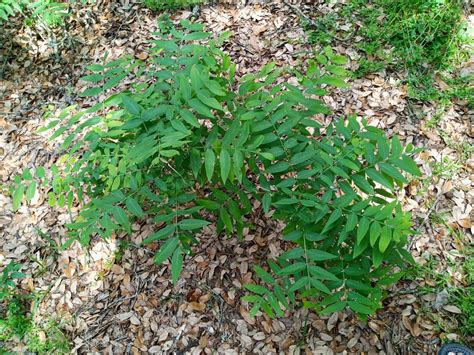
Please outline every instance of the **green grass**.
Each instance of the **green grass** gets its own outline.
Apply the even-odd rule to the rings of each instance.
[[[25,275],[19,271],[23,265],[11,262],[5,266],[0,274],[0,342],[7,343],[16,343],[20,341],[24,342],[29,352],[40,354],[61,354],[69,352],[69,341],[62,331],[60,323],[50,318],[41,320],[41,324],[34,320],[33,315],[40,301],[45,296],[38,292],[35,292],[26,294],[19,289],[15,281],[24,277]],[[0,354],[7,354],[9,349],[4,348],[8,345],[0,344]],[[33,311],[29,310],[33,307]]]
[[[27,310],[26,305],[23,299],[16,295],[10,299],[6,305],[6,311],[5,309],[4,314],[0,319],[0,340],[5,341],[10,339],[14,337],[22,338],[29,330],[31,325],[31,319],[27,315]]]
[[[456,306],[463,313],[459,314],[452,313],[442,310],[438,312],[434,312],[431,306],[421,304],[421,310],[433,323],[438,331],[444,333],[456,333],[461,336],[460,340],[469,345],[473,341],[472,334],[474,334],[474,249],[465,238],[460,231],[450,228],[445,220],[445,216],[440,214],[433,214],[433,222],[437,224],[443,225],[447,228],[448,236],[456,239],[458,243],[466,246],[460,251],[464,257],[464,262],[454,261],[448,258],[442,265],[439,260],[429,255],[426,258],[424,264],[417,264],[410,270],[406,272],[404,279],[412,281],[420,280],[424,280],[424,285],[417,288],[416,292],[419,296],[433,293],[436,294],[443,290],[447,290],[449,296],[447,304]],[[458,275],[455,280],[454,275]]]
[[[44,319],[39,323],[35,322],[29,311],[29,299],[32,297],[26,297],[19,294],[15,294],[5,303],[6,308],[0,315],[0,342],[12,342],[24,341],[29,352],[40,354],[62,354],[69,353],[70,348],[68,339],[61,329],[61,324],[52,318]],[[9,350],[0,346],[0,354],[4,353]]]
[[[355,76],[360,77],[385,69],[403,72],[408,89],[408,93],[411,98],[425,101],[457,98],[466,101],[473,106],[474,88],[472,84],[472,77],[461,77],[458,72],[458,67],[461,62],[468,59],[473,43],[466,31],[467,26],[463,16],[463,0],[352,0],[342,6],[337,14],[332,13],[316,18],[316,25],[308,28],[311,42],[327,45],[337,38],[338,22],[352,24],[352,36],[360,36],[364,39],[354,45],[361,56]],[[442,92],[435,87],[436,74],[450,87]]]
[[[66,354],[70,352],[70,346],[67,338],[61,329],[60,323],[52,319],[51,319],[40,326],[36,325],[31,327],[27,336],[27,347],[30,352],[41,354]]]
[[[171,10],[190,8],[196,5],[200,4],[204,2],[204,0],[144,0],[143,3],[145,6],[154,11]]]

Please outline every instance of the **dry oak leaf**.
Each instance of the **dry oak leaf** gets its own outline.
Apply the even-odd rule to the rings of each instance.
[[[255,325],[256,321],[255,317],[252,317],[249,312],[245,307],[241,305],[240,308],[240,313],[243,318],[247,323],[251,325]]]
[[[186,308],[187,311],[189,312],[198,311],[196,312],[201,312],[205,310],[206,306],[204,303],[194,302],[189,302]]]
[[[447,305],[442,308],[447,311],[453,313],[460,314],[464,313],[456,306],[452,305]]]
[[[457,223],[462,227],[468,229],[472,227],[472,222],[470,220],[466,219],[460,219],[462,220],[458,220]]]

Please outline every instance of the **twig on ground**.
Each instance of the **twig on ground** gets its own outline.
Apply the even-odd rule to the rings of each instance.
[[[436,207],[436,206],[439,201],[441,196],[443,195],[442,188],[444,182],[443,180],[439,186],[439,189],[434,202],[433,203],[422,222],[418,227],[420,230],[427,223],[431,214]],[[415,234],[412,238],[408,247],[408,251],[412,249],[416,241],[417,237]]]
[[[289,7],[299,16],[305,19],[311,26],[318,27],[318,26],[317,22],[312,19],[305,14],[303,12],[300,8],[292,4],[285,0],[282,2]]]

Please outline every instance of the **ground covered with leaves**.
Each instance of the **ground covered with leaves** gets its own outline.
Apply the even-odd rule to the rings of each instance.
[[[132,236],[117,235],[110,240],[94,239],[88,249],[75,244],[65,250],[60,247],[66,239],[66,224],[72,217],[68,210],[49,207],[47,192],[37,193],[29,205],[25,204],[14,214],[8,186],[24,169],[55,164],[58,158],[58,145],[36,130],[45,125],[46,118],[73,104],[83,107],[93,106],[94,100],[77,96],[87,85],[78,79],[86,73],[86,65],[101,62],[106,52],[110,60],[127,53],[144,61],[159,15],[131,1],[98,1],[93,4],[77,6],[67,25],[67,32],[62,29],[38,31],[14,21],[4,27],[1,37],[0,126],[0,232],[2,239],[0,261],[5,267],[11,260],[20,265],[19,292],[24,296],[17,307],[30,307],[25,313],[33,315],[24,337],[4,337],[3,349],[11,351],[52,351],[134,353],[274,353],[338,353],[342,352],[433,353],[445,342],[458,341],[472,344],[474,329],[474,278],[472,208],[474,201],[473,130],[474,108],[464,99],[455,97],[446,102],[416,101],[409,97],[404,72],[386,69],[351,80],[349,89],[334,90],[323,99],[333,112],[326,121],[349,114],[366,117],[370,123],[423,150],[415,158],[423,173],[422,178],[413,180],[398,196],[405,209],[413,214],[416,232],[411,238],[410,251],[418,264],[387,292],[383,308],[364,323],[348,310],[322,317],[306,310],[287,312],[283,318],[271,319],[261,313],[251,318],[249,305],[240,298],[247,293],[242,286],[257,279],[252,268],[268,256],[278,256],[284,249],[284,242],[279,238],[283,226],[267,220],[256,202],[252,216],[257,229],[245,231],[243,240],[217,236],[213,224],[205,228],[201,241],[185,264],[182,277],[176,285],[171,285],[169,265],[156,266],[153,262],[154,247],[142,247],[139,243],[154,231],[152,223],[134,224]],[[334,13],[338,9],[328,3],[308,6],[274,2],[263,4],[251,1],[246,4],[212,4],[171,13],[173,22],[185,18],[204,23],[207,30],[217,35],[229,29],[233,34],[224,47],[236,64],[239,77],[273,61],[280,65],[296,66],[319,52],[321,46],[309,41],[305,21],[318,14]],[[349,40],[338,40],[339,32],[327,41],[335,52],[350,57],[347,69],[355,72],[361,65],[356,44],[363,40],[355,31]],[[461,71],[473,73],[472,59],[462,63]],[[448,84],[435,78],[434,85],[442,92]],[[349,31],[342,22],[338,28]]]

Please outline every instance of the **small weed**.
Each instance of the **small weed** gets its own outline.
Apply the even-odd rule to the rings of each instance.
[[[307,21],[302,23],[305,28],[313,27],[309,32],[308,40],[312,43],[318,43],[323,45],[330,44],[333,39],[333,35],[335,32],[335,26],[337,18],[335,13],[330,13],[326,15],[318,18],[310,25]]]
[[[386,63],[382,61],[377,61],[365,58],[361,58],[359,61],[359,65],[358,69],[354,72],[354,77],[358,78],[363,77],[371,73],[374,73],[379,72],[385,68],[386,67]]]
[[[474,285],[474,249],[470,249],[468,252],[468,255],[471,255],[469,256],[464,264],[464,268],[465,282],[468,285]]]
[[[449,88],[442,93],[442,97],[448,100],[456,99],[466,101],[469,108],[474,108],[474,74],[462,76],[457,76],[450,78],[442,77],[449,86]]]
[[[426,122],[426,127],[429,128],[433,128],[437,127],[442,118],[446,108],[445,109],[445,105],[440,105],[437,110],[433,117]]]
[[[464,282],[467,287],[456,289],[453,295],[453,303],[457,305],[462,312],[462,318],[460,331],[466,336],[474,334],[474,249],[470,248],[465,251],[466,256],[466,260],[463,265]]]
[[[31,325],[31,319],[26,315],[27,311],[25,303],[19,295],[16,295],[11,298],[6,307],[5,313],[0,319],[0,340],[4,341],[14,337],[22,338],[30,329]]]
[[[443,177],[441,178],[451,179],[453,178],[455,173],[459,171],[462,167],[462,166],[463,165],[456,161],[452,161],[449,157],[445,156],[447,157],[443,157],[441,162],[435,162],[433,165],[433,175]]]
[[[60,328],[60,323],[54,320],[50,319],[42,326],[34,325],[29,331],[27,339],[27,346],[29,351],[41,354],[65,354],[70,352],[70,346],[67,338]]]
[[[440,135],[444,141],[447,146],[455,151],[456,151],[459,163],[463,164],[469,160],[474,152],[474,146],[465,141],[458,141],[452,138],[451,135],[441,130]]]
[[[33,319],[33,314],[39,301],[43,297],[40,293],[30,294],[23,294],[17,287],[15,281],[24,277],[25,275],[19,271],[22,265],[11,262],[2,270],[0,277],[0,341],[7,343],[11,341],[25,340],[28,350],[35,353],[46,354],[69,353],[69,342],[60,329],[60,324],[52,320],[48,320],[43,327],[35,323]],[[4,354],[8,353],[7,349],[0,347],[0,354]],[[34,305],[32,313],[30,307],[32,300]]]

